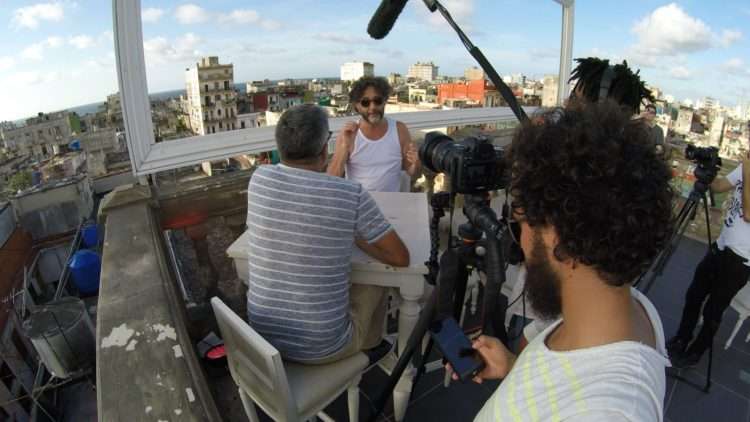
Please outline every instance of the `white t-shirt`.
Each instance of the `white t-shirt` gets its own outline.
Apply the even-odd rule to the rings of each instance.
[[[657,312],[649,300],[635,289],[631,289],[631,294],[645,309],[653,327],[657,349],[637,342],[625,341],[568,352],[551,351],[545,344],[546,338],[562,320],[557,321],[533,339],[518,358],[511,371],[476,416],[475,421],[607,421],[650,422],[663,420],[663,403],[665,392],[665,367],[670,366],[666,351],[663,328]]]
[[[750,224],[744,220],[744,216],[742,204],[743,187],[742,164],[741,164],[725,177],[728,181],[736,187],[724,221],[720,235],[717,241],[717,245],[720,250],[724,250],[725,247],[729,247],[736,254],[746,259],[745,265],[750,266]]]

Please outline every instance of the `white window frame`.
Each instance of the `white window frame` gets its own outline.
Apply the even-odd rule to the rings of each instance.
[[[140,0],[112,0],[115,52],[124,126],[134,175],[141,176],[177,168],[249,153],[258,153],[275,149],[274,127],[257,127],[219,132],[212,134],[156,143],[154,138],[150,104],[147,87]],[[422,112],[399,113],[397,118],[411,129],[423,129],[489,123],[516,119],[508,107],[498,107]],[[572,14],[573,0],[554,0],[562,5],[564,10],[563,41],[564,46],[572,46]],[[350,117],[329,119],[330,129],[337,132]],[[562,78],[563,53],[572,54],[571,48],[561,48],[561,86],[568,77]],[[570,71],[570,58],[566,61],[568,76]],[[565,9],[570,13],[566,20]],[[561,88],[559,94],[564,95]]]

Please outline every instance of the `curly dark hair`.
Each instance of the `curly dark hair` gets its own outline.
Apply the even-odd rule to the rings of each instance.
[[[672,204],[673,192],[670,185],[671,172],[663,161],[656,156],[647,128],[640,119],[634,119],[615,102],[609,100],[592,104],[553,109],[542,113],[523,125],[515,135],[507,156],[511,170],[511,191],[516,209],[532,226],[551,225],[556,231],[559,241],[553,252],[557,260],[571,259],[594,268],[609,285],[619,286],[631,282],[648,267],[668,241],[672,228]]]
[[[640,70],[633,72],[625,60],[620,64],[610,65],[609,60],[591,57],[575,59],[578,64],[571,75],[569,82],[576,80],[576,84],[573,90],[574,94],[579,96],[590,102],[597,102],[599,99],[601,80],[606,71],[611,68],[612,76],[610,86],[606,94],[608,98],[629,109],[632,114],[637,113],[641,104],[645,100],[655,102],[652,93],[646,87],[639,74]]]
[[[359,102],[363,96],[365,91],[369,87],[373,87],[383,98],[385,101],[391,95],[391,87],[387,80],[382,77],[364,76],[354,82],[349,93],[349,99],[351,104]]]

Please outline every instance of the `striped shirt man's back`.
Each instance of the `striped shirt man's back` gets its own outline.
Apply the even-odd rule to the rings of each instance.
[[[349,342],[351,335],[351,324],[349,316],[349,278],[351,254],[355,235],[371,243],[386,234],[391,228],[372,198],[358,183],[320,173],[284,166],[259,166],[251,179],[248,190],[249,271],[248,316],[250,324],[282,353],[284,357],[300,361],[323,358],[337,352]]]

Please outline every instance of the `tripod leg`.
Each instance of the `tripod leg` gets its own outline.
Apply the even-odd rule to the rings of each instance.
[[[708,365],[707,370],[706,382],[703,389],[704,392],[706,393],[710,392],[711,382],[713,355],[714,342],[713,339],[709,347]]]
[[[698,204],[690,196],[686,201],[679,213],[675,226],[675,230],[668,244],[658,257],[652,268],[650,275],[643,284],[642,292],[647,295],[656,278],[661,275],[663,271],[677,247],[690,221],[688,218]]]
[[[376,396],[372,403],[374,411],[369,420],[375,422],[384,409],[389,396],[393,393],[396,386],[410,363],[414,353],[421,346],[423,338],[434,318],[438,309],[438,301],[448,296],[445,291],[441,292],[441,286],[452,286],[457,275],[460,264],[458,253],[453,249],[448,249],[443,254],[440,261],[440,272],[438,276],[438,287],[433,290],[421,313],[419,318],[406,343],[400,353],[398,361],[379,396]],[[452,302],[447,309],[452,309]],[[397,409],[393,407],[397,411],[406,409]]]
[[[704,206],[705,216],[706,222],[707,238],[709,246],[710,247],[712,240],[710,222],[710,214],[708,202],[706,196],[705,192],[702,199]]]

